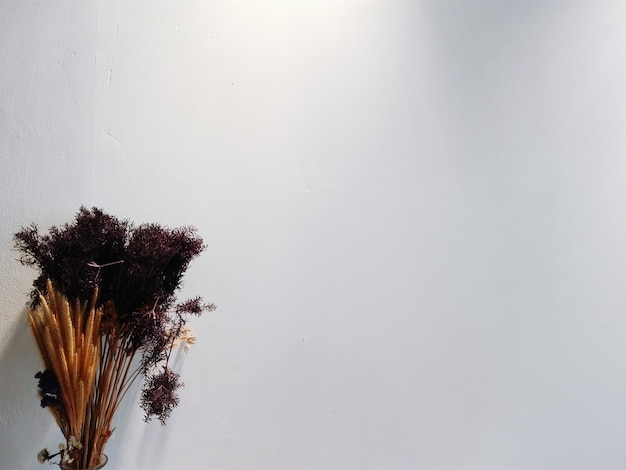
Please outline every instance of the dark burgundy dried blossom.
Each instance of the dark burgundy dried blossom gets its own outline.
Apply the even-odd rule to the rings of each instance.
[[[34,282],[33,300],[37,298],[37,291],[44,291],[46,280],[50,279],[69,297],[89,301],[96,285],[100,287],[99,298],[100,305],[113,301],[121,318],[139,311],[160,306],[162,311],[176,304],[175,292],[180,287],[183,275],[192,260],[204,250],[203,242],[192,227],[168,229],[156,224],[147,224],[134,227],[128,220],[119,220],[97,208],[87,209],[82,206],[74,222],[60,227],[52,227],[47,235],[40,235],[35,224],[23,229],[15,235],[16,248],[21,252],[20,260],[23,264],[39,268],[41,274]]]
[[[51,369],[46,369],[42,372],[37,372],[34,377],[38,379],[38,386],[41,399],[41,407],[43,408],[48,406],[57,407],[62,407],[62,401],[59,384],[54,373]]]
[[[194,229],[189,227],[172,230],[166,229],[156,224],[146,224],[133,229],[130,233],[125,253],[124,266],[115,298],[117,307],[122,316],[144,308],[153,309],[156,304],[164,310],[170,308],[175,302],[174,293],[180,286],[183,275],[192,260],[204,250],[202,239],[198,237]]]
[[[168,368],[164,368],[162,372],[148,377],[143,388],[141,398],[140,404],[145,413],[144,421],[148,422],[154,417],[158,419],[163,426],[172,411],[179,404],[179,398],[175,391],[184,386],[180,380],[180,376]]]
[[[67,224],[61,227],[52,227],[47,235],[39,235],[36,224],[24,229],[15,235],[16,248],[22,253],[20,260],[23,264],[39,268],[40,276],[35,279],[32,297],[35,304],[38,300],[38,291],[45,291],[46,279],[50,279],[70,298],[79,298],[84,301],[90,301],[96,284],[107,285],[116,273],[111,268],[104,271],[96,266],[118,262],[123,259],[126,241],[130,226],[129,222],[119,220],[94,207],[91,211],[81,207],[73,224]],[[108,299],[106,294],[100,296],[103,303]]]
[[[181,303],[176,306],[176,314],[191,314],[196,316],[200,316],[203,312],[207,312],[214,311],[217,307],[213,304],[203,304],[203,301],[201,297],[196,297]]]

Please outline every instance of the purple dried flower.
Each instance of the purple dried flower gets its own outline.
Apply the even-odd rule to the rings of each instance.
[[[99,270],[93,264],[102,265],[123,259],[126,240],[130,226],[129,222],[119,220],[95,208],[91,210],[81,207],[73,224],[67,224],[61,227],[52,227],[47,235],[40,235],[35,224],[15,234],[16,248],[22,253],[20,259],[23,264],[39,267],[41,274],[34,282],[33,300],[36,305],[38,298],[38,291],[44,291],[48,278],[70,298],[79,298],[84,301],[90,300],[96,284],[106,286],[113,283],[116,273],[116,269]],[[107,293],[101,291],[101,300],[104,304],[110,294],[110,289],[106,289]]]
[[[42,372],[38,372],[35,374],[35,378],[39,379],[38,384],[38,388],[40,389],[41,405],[42,409],[47,406],[58,407],[62,406],[62,401],[59,384],[54,373],[51,369],[47,369]]]
[[[159,308],[164,311],[176,303],[175,293],[180,287],[183,275],[192,260],[204,250],[203,242],[192,227],[169,229],[156,224],[145,224],[134,228],[129,221],[117,219],[97,208],[87,209],[82,206],[73,223],[51,228],[48,234],[40,235],[35,224],[23,229],[15,235],[15,246],[21,253],[20,260],[23,264],[39,268],[41,275],[34,281],[33,302],[37,303],[38,291],[44,291],[48,278],[68,297],[90,302],[95,286],[99,286],[99,303],[103,305],[112,300],[122,320],[138,311]]]
[[[147,380],[143,389],[140,403],[145,412],[145,421],[149,422],[154,416],[164,425],[171,412],[179,404],[179,398],[175,391],[184,385],[180,381],[180,376],[168,368],[164,368],[162,372],[158,374],[150,376]]]
[[[204,311],[208,312],[213,311],[217,308],[214,304],[202,304],[202,297],[196,297],[181,303],[176,306],[176,314],[191,314],[197,316],[201,315]]]

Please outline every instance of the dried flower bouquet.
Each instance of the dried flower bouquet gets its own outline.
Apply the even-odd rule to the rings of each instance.
[[[146,422],[156,417],[163,425],[179,401],[176,391],[181,387],[180,376],[168,366],[173,347],[181,343],[190,344],[196,340],[186,324],[187,317],[216,309],[213,304],[205,304],[200,297],[177,303],[176,294],[189,263],[203,251],[204,245],[193,228],[168,229],[156,224],[134,225],[128,221],[118,219],[96,208],[88,209],[82,207],[71,224],[51,228],[47,234],[40,234],[36,225],[26,227],[15,235],[16,248],[21,252],[20,262],[39,269],[40,275],[35,279],[29,314],[29,321],[46,369],[37,373],[42,407],[49,408],[66,440],[58,453],[50,454],[45,448],[37,455],[41,463],[59,455],[64,464],[77,468],[86,468],[97,464],[113,431],[112,422],[117,408],[133,383],[139,379],[143,380],[140,405],[144,409]]]

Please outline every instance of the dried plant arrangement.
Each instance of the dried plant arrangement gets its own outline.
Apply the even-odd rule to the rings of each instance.
[[[44,363],[44,370],[36,374],[42,406],[49,409],[66,441],[59,446],[59,452],[52,454],[45,449],[38,454],[39,461],[44,462],[58,456],[64,468],[88,468],[100,463],[105,446],[113,431],[113,418],[123,398],[135,382],[143,381],[140,402],[146,421],[156,417],[163,425],[179,402],[177,391],[182,385],[179,375],[169,367],[169,361],[173,348],[184,343],[185,348],[196,340],[187,323],[187,317],[216,309],[213,304],[204,303],[201,297],[179,302],[176,296],[189,263],[204,250],[203,241],[192,227],[169,229],[157,224],[133,225],[129,220],[121,220],[98,209],[81,207],[74,221],[41,234],[34,223],[15,234],[15,246],[21,254],[20,263],[39,269],[39,276],[34,280],[29,311],[29,322]]]

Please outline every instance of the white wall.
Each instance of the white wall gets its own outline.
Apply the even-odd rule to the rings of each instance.
[[[20,310],[30,278],[8,253],[11,233],[33,219],[46,226],[68,220],[81,201],[139,221],[197,225],[209,248],[188,273],[184,294],[201,294],[219,305],[218,311],[193,323],[200,342],[185,356],[176,357],[186,383],[181,404],[166,427],[141,422],[141,411],[129,402],[107,450],[114,468],[317,469],[618,469],[626,463],[626,320],[626,244],[625,135],[626,11],[619,1],[533,2],[480,1],[160,2],[108,0],[93,7],[69,3],[46,12],[15,4],[0,6],[9,29],[2,30],[1,102],[15,103],[2,119],[3,196],[1,204],[4,272],[0,295],[7,300],[1,314],[2,380],[16,389],[0,398],[0,455],[10,455],[6,468],[27,468],[52,431],[30,430],[46,416],[38,411],[29,371],[4,364],[36,366],[36,353],[21,328]],[[77,187],[49,179],[68,172],[82,181]],[[59,192],[62,203],[52,205],[49,192]],[[34,126],[26,147],[19,135]],[[67,57],[61,74],[55,55]],[[34,192],[24,185],[28,175],[36,185]]]

